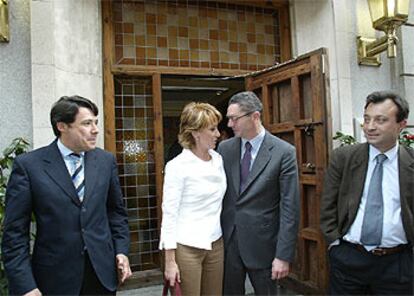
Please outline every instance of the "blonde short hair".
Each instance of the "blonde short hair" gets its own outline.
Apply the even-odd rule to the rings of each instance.
[[[183,148],[190,149],[195,146],[195,140],[192,134],[195,131],[199,131],[212,125],[217,125],[222,120],[222,116],[220,112],[213,106],[207,103],[191,102],[185,106],[182,112],[180,120],[180,130],[178,136],[178,140],[180,144]]]

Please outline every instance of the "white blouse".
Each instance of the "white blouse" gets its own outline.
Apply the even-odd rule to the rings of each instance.
[[[222,158],[215,150],[208,150],[212,160],[204,161],[199,158],[189,149],[183,149],[182,153],[167,163],[165,170],[162,210],[163,214],[159,249],[176,249],[178,243],[189,246],[202,249],[211,250],[213,242],[220,238],[222,234],[220,222],[220,217],[222,206],[222,202],[226,189],[227,183]]]

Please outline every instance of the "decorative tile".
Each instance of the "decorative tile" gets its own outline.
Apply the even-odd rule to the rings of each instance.
[[[228,69],[241,69],[246,70],[259,69],[272,65],[280,59],[279,30],[279,11],[212,1],[203,1],[125,0],[114,0],[113,5],[115,52],[115,59],[117,64],[128,64],[179,67],[210,67]]]
[[[158,23],[157,28],[157,34],[158,36],[167,37],[168,35],[168,29],[167,25],[164,24],[160,25]]]
[[[146,46],[156,47],[157,45],[157,37],[153,35],[147,35],[146,42]]]
[[[157,40],[157,46],[160,47],[167,47],[167,38],[165,37],[158,37]]]
[[[146,44],[145,39],[145,35],[136,35],[135,40],[136,47],[137,46],[145,46]]]
[[[148,157],[152,154],[153,138],[153,117],[151,85],[151,80],[145,79],[119,78],[115,77],[115,109],[117,162],[122,192],[127,206],[128,220],[131,232],[130,264],[133,271],[140,271],[159,266],[159,250],[153,246],[158,246],[159,240],[157,229],[157,212],[155,192],[155,169],[153,157]]]

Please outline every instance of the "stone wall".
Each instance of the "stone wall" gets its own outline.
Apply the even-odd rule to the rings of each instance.
[[[65,0],[54,1],[50,0],[32,1],[31,17],[32,21],[31,31],[32,39],[32,95],[33,117],[33,138],[35,147],[46,145],[52,141],[54,137],[49,121],[49,113],[52,105],[60,96],[77,94],[89,98],[97,104],[100,111],[99,118],[99,126],[101,133],[97,144],[103,148],[103,98],[102,75],[102,31],[100,1],[96,0],[79,1]]]
[[[9,2],[9,16],[10,42],[6,43],[0,43],[0,152],[16,137],[24,137],[32,143],[32,116],[31,93],[31,67],[30,26],[30,0],[15,0]]]

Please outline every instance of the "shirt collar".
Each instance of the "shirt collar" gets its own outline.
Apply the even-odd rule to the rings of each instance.
[[[397,142],[395,146],[384,153],[387,157],[388,160],[392,161],[397,157],[398,153],[399,143]],[[370,162],[375,160],[375,158],[377,155],[383,153],[380,151],[372,145],[369,145],[369,160]]]
[[[57,145],[60,152],[63,157],[65,158],[69,156],[73,153],[75,153],[72,150],[67,147],[61,142],[60,137],[57,142]],[[83,157],[85,152],[81,152],[80,154],[82,158]]]
[[[252,149],[255,150],[257,150],[260,146],[264,139],[265,135],[265,130],[262,126],[261,129],[261,130],[253,139],[249,140],[245,139],[246,138],[241,138],[242,142],[242,147],[245,147],[245,143],[249,141],[252,146]]]

